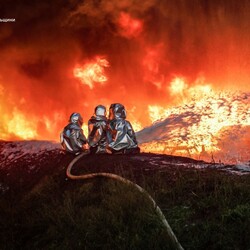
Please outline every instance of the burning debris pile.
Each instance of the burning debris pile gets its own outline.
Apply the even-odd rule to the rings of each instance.
[[[152,111],[162,118],[156,121],[152,126],[145,128],[136,134],[141,145],[142,151],[149,152],[182,155],[211,161],[212,160],[235,163],[249,160],[250,150],[250,93],[226,93],[216,94],[212,92],[205,94],[204,92],[204,97],[199,99],[194,98],[185,105],[173,108],[165,109],[161,109],[158,107],[151,107]]]

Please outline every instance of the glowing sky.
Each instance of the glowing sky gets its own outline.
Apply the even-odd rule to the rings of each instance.
[[[171,94],[170,83],[175,76],[183,76],[190,85],[196,84],[196,79],[202,78],[218,90],[228,89],[249,91],[250,83],[249,71],[250,65],[250,35],[249,22],[250,5],[248,0],[148,0],[142,1],[131,0],[109,1],[95,0],[79,1],[75,0],[65,1],[45,1],[23,0],[21,1],[1,1],[0,18],[14,18],[15,22],[0,22],[0,111],[1,115],[0,132],[2,138],[23,138],[15,130],[23,130],[34,131],[34,138],[56,139],[60,130],[67,122],[69,115],[76,111],[82,113],[85,122],[89,119],[95,106],[99,104],[108,105],[114,102],[121,102],[127,107],[130,119],[145,126],[150,124],[147,105],[174,106],[180,101],[180,96]],[[83,84],[81,80],[74,76],[74,69],[97,59],[107,60],[108,66],[103,69],[106,81]],[[11,123],[12,130],[8,127]]]

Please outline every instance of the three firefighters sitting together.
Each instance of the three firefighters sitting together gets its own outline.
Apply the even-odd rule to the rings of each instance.
[[[90,153],[94,153],[98,154],[103,153],[124,154],[133,153],[139,153],[140,151],[136,138],[135,133],[130,122],[126,120],[126,112],[125,108],[122,104],[116,103],[111,105],[109,111],[109,119],[107,119],[106,114],[106,109],[103,105],[98,105],[95,109],[94,115],[89,119],[88,124],[88,139],[84,136],[82,128],[83,120],[79,113],[73,113],[70,117],[70,122],[64,129],[61,133],[60,138],[61,144],[64,150],[71,153],[76,154],[76,155],[84,151],[89,147]]]

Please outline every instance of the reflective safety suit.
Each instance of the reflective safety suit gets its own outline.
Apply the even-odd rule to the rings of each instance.
[[[109,116],[108,137],[108,148],[114,153],[139,153],[140,151],[136,138],[135,133],[130,122],[126,120],[126,113],[125,109],[123,105],[118,103],[114,103],[116,104],[111,104],[109,111]]]
[[[102,115],[100,115],[94,114],[96,115],[92,116],[88,122],[88,133],[89,131],[88,138],[89,148],[91,153],[107,153],[106,149],[107,145],[107,120],[106,116]]]
[[[66,150],[66,151],[74,154],[78,154],[82,152],[84,149],[83,150],[83,145],[87,143],[86,137],[84,136],[82,128],[77,124],[75,123],[69,123],[64,129],[61,133],[60,138],[61,144],[64,150]]]

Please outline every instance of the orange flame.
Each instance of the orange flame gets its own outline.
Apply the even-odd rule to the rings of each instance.
[[[153,152],[192,156],[200,156],[210,153],[214,153],[225,150],[221,142],[225,129],[229,133],[236,127],[244,128],[250,125],[250,94],[225,92],[217,93],[208,85],[198,85],[189,87],[183,78],[175,78],[170,85],[171,93],[179,94],[182,97],[183,105],[169,108],[165,108],[161,106],[148,105],[149,115],[151,120],[155,125],[164,127],[158,130],[162,133],[155,134],[155,139],[142,144],[142,150],[146,152]],[[228,143],[225,139],[224,144]]]
[[[159,89],[161,89],[166,82],[165,77],[161,72],[160,74],[160,65],[166,64],[167,66],[168,62],[164,62],[161,58],[161,54],[164,47],[162,43],[160,43],[153,47],[148,47],[144,56],[142,63],[144,70],[144,80],[149,81],[153,84]]]
[[[109,63],[106,59],[98,57],[96,57],[93,61],[86,63],[82,66],[76,66],[73,71],[73,73],[75,77],[80,79],[83,84],[88,85],[92,90],[94,86],[94,83],[101,83],[101,84],[105,83],[108,79],[106,75],[105,74],[104,69],[107,67],[109,67]]]
[[[5,130],[6,132],[0,134],[2,140],[3,139],[8,139],[10,135],[15,135],[16,138],[28,139],[32,139],[38,137],[36,123],[31,121],[34,120],[27,117],[21,112],[16,108],[14,108],[14,110],[11,116],[5,115],[2,117],[2,121],[4,121]]]
[[[1,57],[0,64],[0,138],[8,140],[19,139],[39,139],[58,140],[60,131],[67,123],[71,112],[80,112],[86,123],[93,113],[95,106],[99,104],[107,106],[115,102],[121,102],[127,109],[127,118],[138,132],[138,137],[144,127],[152,125],[151,130],[158,128],[155,134],[148,129],[147,140],[142,140],[142,149],[146,151],[146,146],[161,152],[186,155],[214,153],[232,155],[231,147],[241,155],[250,151],[249,133],[249,91],[250,83],[249,64],[250,60],[249,5],[247,0],[237,1],[219,1],[182,1],[180,5],[173,1],[132,1],[72,1],[66,6],[59,0],[53,8],[50,3],[43,6],[48,15],[44,16],[38,1],[32,8],[33,15],[37,16],[36,22],[30,22],[32,15],[26,15],[30,9],[26,6],[18,6],[18,13],[25,18],[20,19],[17,30],[13,25],[1,26],[0,39],[1,43],[0,50]],[[12,10],[12,4],[6,4],[6,13]],[[247,94],[231,93],[236,90],[241,90]],[[112,66],[109,71],[109,62]]]
[[[141,21],[138,19],[132,18],[128,13],[122,12],[121,11],[119,18],[118,23],[121,28],[121,34],[124,36],[129,38],[136,37],[142,32],[143,26],[142,21]]]

